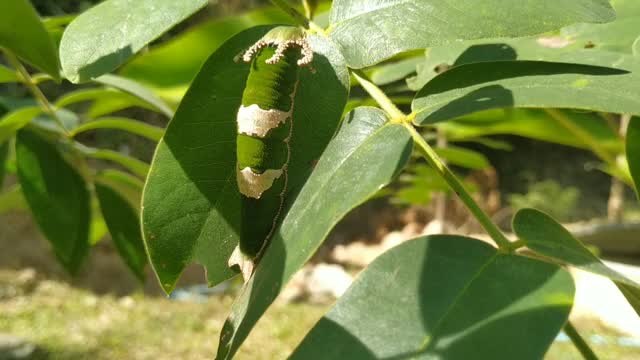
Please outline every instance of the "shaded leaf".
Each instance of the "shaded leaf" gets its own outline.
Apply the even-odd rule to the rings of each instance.
[[[371,81],[377,85],[386,85],[403,79],[415,73],[417,65],[424,62],[423,56],[417,56],[404,59],[388,64],[381,65],[375,68],[371,73],[370,77]]]
[[[89,225],[91,214],[89,193],[84,179],[63,157],[54,146],[33,132],[26,130],[22,130],[17,134],[16,147],[16,153],[18,176],[23,194],[40,229],[51,243],[57,257],[64,267],[72,274],[76,274],[88,252],[89,244]]]
[[[640,199],[640,118],[632,118],[627,131],[626,144],[626,149],[627,161],[629,166],[629,170],[635,184],[635,188]]]
[[[12,69],[2,65],[0,65],[0,83],[10,83],[19,82],[19,78],[15,70]]]
[[[28,207],[23,196],[21,189],[19,185],[15,185],[4,192],[0,192],[0,215],[10,212],[28,210]]]
[[[104,75],[94,80],[97,81],[96,82],[116,88],[132,95],[146,102],[165,115],[170,118],[174,116],[174,111],[161,99],[159,98],[148,89],[136,82],[128,79],[113,75]]]
[[[156,111],[155,107],[135,96],[119,90],[110,88],[91,88],[87,89],[81,89],[67,93],[58,98],[55,103],[56,107],[66,107],[73,104],[89,101],[94,101],[94,104],[89,108],[88,113],[89,117],[94,118],[99,116],[131,107],[136,106],[154,111]],[[114,108],[96,110],[96,104],[105,101],[110,102],[114,102],[118,105]]]
[[[181,22],[207,4],[207,0],[185,0],[181,1],[167,0],[107,0],[80,14],[67,26],[60,44],[61,61],[64,77],[75,83],[83,82],[110,72],[119,66],[149,43],[177,24]]]
[[[639,316],[640,316],[640,288],[636,287],[633,287],[623,283],[616,283],[616,285]]]
[[[340,45],[350,67],[360,68],[372,65],[405,51],[447,44],[457,40],[503,37],[518,37],[536,34],[558,29],[566,25],[579,22],[607,22],[615,19],[615,13],[606,0],[567,0],[560,2],[549,0],[540,0],[533,2],[507,2],[495,0],[472,0],[456,1],[455,6],[450,3],[436,0],[363,0],[359,1],[337,0],[333,2],[329,36]]]
[[[308,261],[338,221],[351,210],[374,195],[403,169],[412,151],[411,136],[403,125],[388,123],[385,113],[375,108],[358,108],[347,115],[338,133],[326,149],[311,176],[303,188],[276,232],[258,265],[254,275],[245,286],[234,303],[231,313],[222,329],[218,351],[218,359],[231,359],[253,327],[294,273]]]
[[[504,109],[483,111],[437,124],[438,128],[442,130],[451,141],[466,141],[482,136],[508,134],[515,135],[581,148],[590,149],[590,145],[586,144],[554,119],[543,110],[533,109],[508,109]],[[562,111],[564,115],[571,119],[574,124],[586,132],[607,150],[617,153],[622,152],[624,148],[624,144],[618,136],[600,115],[575,111]]]
[[[291,359],[325,359],[329,358],[376,359],[440,358],[445,359],[541,359],[566,321],[572,306],[575,289],[570,274],[557,266],[514,255],[500,254],[492,247],[479,241],[463,237],[438,235],[405,242],[382,255],[369,265],[336,304],[315,326],[292,355]]]
[[[95,184],[96,194],[100,204],[100,208],[112,239],[120,255],[129,268],[142,283],[145,278],[144,269],[147,262],[147,258],[142,238],[137,211],[131,206],[128,200],[111,187],[97,180]]]
[[[234,61],[235,57],[265,34],[272,27],[256,27],[243,32],[231,38],[211,56],[194,81],[158,146],[144,194],[142,215],[144,234],[151,261],[164,289],[168,292],[172,290],[181,272],[188,263],[196,262],[206,267],[209,284],[213,285],[236,275],[228,266],[228,259],[239,238],[240,197],[236,183],[236,158],[235,145],[237,134],[236,117],[250,67]],[[295,128],[291,142],[292,155],[288,168],[289,189],[286,197],[291,201],[312,170],[314,161],[318,158],[334,133],[341,116],[348,94],[348,73],[336,48],[324,38],[313,36],[308,38],[316,55],[313,63],[316,75],[302,68],[293,113]]]
[[[58,58],[56,48],[51,38],[47,32],[37,13],[28,0],[6,0],[0,2],[0,47],[4,47],[16,55],[22,60],[47,73],[55,79],[60,79]]]
[[[634,288],[634,290],[623,291],[624,295],[637,294],[640,289],[640,285],[606,266],[566,229],[549,216],[535,209],[521,209],[515,215],[513,221],[513,229],[520,239],[524,241],[527,247],[537,253],[543,255],[560,263],[570,265],[608,278],[615,282],[619,287],[628,288]],[[631,298],[629,303],[633,303]]]
[[[607,112],[640,114],[640,99],[632,94],[640,93],[640,74],[623,70],[581,65],[530,61],[506,61],[500,62],[470,64],[451,69],[433,79],[419,91],[411,107],[416,115],[415,124],[422,125],[438,122],[488,109],[517,107],[540,108],[569,108]]]
[[[7,141],[10,138],[19,130],[25,126],[43,111],[38,107],[26,107],[10,112],[0,119],[0,143]]]
[[[105,117],[85,123],[73,129],[70,133],[73,137],[80,133],[92,130],[101,129],[117,129],[126,131],[130,133],[142,136],[156,142],[160,140],[164,132],[163,128],[156,127],[140,121],[121,117]]]

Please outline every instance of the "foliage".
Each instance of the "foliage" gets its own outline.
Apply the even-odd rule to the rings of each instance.
[[[441,158],[456,166],[475,169],[490,165],[481,155],[459,147],[433,148],[434,128],[452,140],[474,141],[497,146],[485,137],[498,133],[513,133],[589,149],[603,162],[602,168],[637,187],[637,118],[633,119],[626,145],[606,121],[615,122],[618,114],[640,115],[640,60],[632,55],[637,36],[629,27],[640,13],[638,2],[619,0],[613,3],[623,15],[614,22],[614,11],[606,0],[581,0],[521,2],[463,0],[453,5],[440,1],[333,1],[329,15],[315,2],[306,2],[307,13],[318,12],[318,24],[283,0],[272,0],[282,13],[267,8],[247,16],[213,22],[146,54],[139,55],[117,75],[111,73],[160,36],[205,5],[206,1],[107,0],[72,19],[43,23],[27,0],[14,0],[0,12],[0,44],[10,68],[1,68],[0,79],[24,85],[34,101],[16,102],[0,122],[0,141],[14,148],[19,186],[7,192],[19,205],[20,193],[61,261],[71,273],[78,271],[90,247],[91,202],[97,202],[116,247],[129,267],[140,277],[146,261],[144,249],[166,292],[172,291],[183,269],[192,261],[205,265],[210,286],[236,275],[228,266],[229,255],[238,242],[242,215],[236,180],[236,115],[250,69],[237,56],[260,38],[282,14],[307,31],[307,39],[316,56],[311,69],[303,69],[295,101],[288,195],[274,234],[221,329],[218,359],[232,358],[288,280],[308,261],[337,222],[356,206],[368,200],[403,172],[414,148],[432,170],[412,173],[442,179],[423,183],[424,193],[445,188],[458,195],[498,248],[468,238],[436,236],[416,239],[398,246],[371,265],[349,291],[307,336],[293,356],[327,356],[327,348],[358,358],[428,355],[467,358],[471,354],[494,358],[540,358],[566,321],[573,301],[573,283],[564,266],[579,267],[611,278],[637,309],[639,285],[611,271],[547,214],[524,208],[514,217],[514,230],[520,240],[511,243],[484,212]],[[81,134],[98,129],[116,129],[159,142],[152,165],[113,150],[84,146]],[[106,115],[131,107],[141,107],[172,119],[161,138],[162,129],[133,119]],[[60,79],[91,84],[60,97],[54,105],[40,89],[40,82]],[[170,64],[157,60],[182,58],[205,41],[209,43],[191,59]],[[110,161],[129,173],[94,166],[96,159]],[[354,105],[368,95],[379,108]],[[228,32],[215,38],[200,37],[227,27]],[[141,198],[142,236],[138,228],[137,205]],[[525,257],[515,250],[526,246],[535,256]],[[47,74],[31,74],[22,61]],[[406,51],[433,47],[424,56]],[[86,112],[78,111],[79,102],[89,102]],[[395,331],[383,338],[377,328]],[[504,339],[520,345],[504,349]],[[10,153],[2,144],[0,161]],[[327,27],[318,25],[323,16],[329,18]],[[415,65],[417,77],[407,81]],[[628,162],[621,162],[626,147]],[[59,52],[55,51],[61,30]]]
[[[557,182],[550,180],[539,182],[530,185],[527,194],[511,194],[508,199],[509,204],[515,211],[525,208],[535,208],[543,211],[555,218],[561,221],[566,221],[575,220],[570,216],[573,214],[580,196],[580,191],[574,187],[562,187]]]

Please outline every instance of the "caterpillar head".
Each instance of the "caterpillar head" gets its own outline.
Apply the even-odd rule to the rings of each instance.
[[[254,56],[263,48],[269,46],[276,47],[276,51],[272,57],[266,60],[266,64],[276,64],[283,58],[286,50],[291,47],[299,47],[301,50],[302,57],[297,60],[297,65],[302,67],[310,64],[313,60],[313,52],[306,38],[304,31],[300,28],[288,26],[280,26],[271,30],[262,38],[247,50],[246,50],[242,56],[243,61],[248,63],[252,61]]]

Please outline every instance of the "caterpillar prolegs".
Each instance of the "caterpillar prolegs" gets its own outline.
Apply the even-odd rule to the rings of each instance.
[[[311,63],[313,54],[302,30],[294,27],[277,27],[270,31],[242,55],[242,61],[252,64],[237,115],[237,155],[236,178],[242,200],[241,213],[240,241],[229,260],[229,267],[239,266],[245,280],[250,277],[253,271],[255,259],[260,255],[274,231],[282,211],[288,180],[287,169],[291,156],[290,141],[293,129],[293,112],[295,96],[299,80],[300,68]]]

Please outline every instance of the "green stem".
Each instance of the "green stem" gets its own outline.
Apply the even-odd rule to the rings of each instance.
[[[58,116],[53,106],[39,88],[34,81],[26,69],[14,54],[8,50],[4,50],[7,61],[18,71],[22,78],[22,82],[37,100],[42,108],[57,124],[60,127],[64,134],[68,135],[68,132],[60,118]]]
[[[617,166],[615,157],[606,150],[597,139],[596,139],[589,133],[579,126],[575,124],[575,122],[558,109],[546,109],[545,111],[555,120],[568,130],[584,143],[589,146],[592,151],[602,160],[613,166]]]
[[[500,249],[509,252],[513,251],[513,245],[480,207],[475,201],[457,177],[453,173],[439,158],[434,150],[409,122],[404,122],[403,125],[408,129],[412,136],[415,143],[427,161],[440,175],[455,192],[471,212],[480,224],[496,243]]]
[[[309,29],[309,21],[306,17],[293,7],[285,0],[271,0],[272,3],[292,17],[294,21],[305,28]]]
[[[598,358],[591,348],[581,336],[572,324],[568,321],[564,327],[564,331],[576,347],[581,354],[585,360],[598,360]]]
[[[393,120],[400,121],[407,117],[388,97],[380,88],[367,79],[365,75],[361,71],[357,70],[352,70],[352,73],[364,89],[380,106]]]

